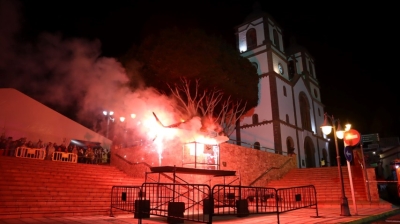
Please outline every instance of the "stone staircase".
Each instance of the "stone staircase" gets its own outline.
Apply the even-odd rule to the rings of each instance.
[[[107,165],[84,164],[11,157],[0,157],[0,219],[9,218],[59,217],[64,216],[93,215],[110,215],[111,192],[112,186],[141,186],[145,179],[132,178],[123,172],[114,167]],[[125,213],[116,211],[117,213]]]
[[[340,207],[341,198],[341,189],[338,167],[320,167],[318,168],[293,169],[282,178],[282,179],[269,182],[267,187],[284,188],[298,186],[314,185],[316,189],[318,206],[331,207]],[[351,166],[354,194],[357,207],[391,207],[392,204],[383,200],[379,199],[379,197],[372,197],[369,201],[367,191],[363,177],[363,170],[357,167]],[[341,166],[342,171],[344,187],[349,206],[352,207],[353,203],[350,182],[348,170],[347,166]]]

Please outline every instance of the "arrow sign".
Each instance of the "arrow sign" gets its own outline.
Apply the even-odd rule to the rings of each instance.
[[[352,152],[351,152],[352,150],[350,146],[346,146],[344,149],[344,154],[347,161],[350,162],[352,161]]]

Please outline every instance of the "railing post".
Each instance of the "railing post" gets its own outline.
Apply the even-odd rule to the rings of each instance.
[[[114,217],[112,211],[113,203],[113,199],[114,185],[111,190],[111,196],[110,211],[110,217]]]
[[[278,190],[274,188],[275,194],[274,193],[275,197],[275,201],[277,216],[277,223],[279,224],[280,223],[279,216],[279,207],[278,202],[277,198],[278,200],[277,193],[278,195]]]

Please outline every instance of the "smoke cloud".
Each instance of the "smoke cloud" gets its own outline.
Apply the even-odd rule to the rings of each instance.
[[[151,88],[141,87],[133,92],[129,87],[129,79],[123,66],[114,58],[101,57],[101,43],[97,40],[89,40],[78,38],[67,39],[60,33],[53,33],[43,32],[32,40],[20,41],[22,17],[18,1],[0,0],[0,66],[1,82],[0,87],[11,87],[24,92],[43,103],[48,103],[66,108],[74,106],[79,108],[76,115],[79,121],[95,120],[96,117],[103,120],[102,128],[105,129],[105,118],[102,113],[103,110],[114,111],[115,125],[135,129],[138,135],[150,138],[159,138],[160,132],[164,132],[164,140],[178,139],[183,142],[193,140],[201,126],[200,118],[195,118],[185,124],[185,130],[177,129],[171,130],[154,130],[160,128],[151,112],[155,112],[162,122],[166,124],[176,123],[180,118],[175,101]],[[126,117],[126,121],[118,124],[120,116]],[[139,79],[134,82],[141,82],[139,72],[133,76]],[[137,116],[133,119],[129,117],[133,112]]]

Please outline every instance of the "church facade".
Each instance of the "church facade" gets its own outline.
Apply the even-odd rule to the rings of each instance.
[[[329,158],[328,143],[320,128],[324,121],[324,106],[321,101],[320,89],[315,70],[314,60],[307,50],[293,41],[287,49],[283,44],[282,29],[270,15],[255,7],[254,12],[247,17],[243,23],[236,27],[237,47],[243,57],[247,58],[256,68],[259,76],[259,101],[257,106],[249,111],[237,125],[236,133],[232,134],[230,138],[237,144],[250,146],[257,150],[263,150],[283,154],[287,153],[298,158],[298,168],[319,167],[321,159],[329,163],[334,158]]]

